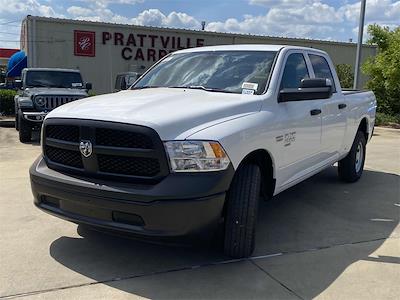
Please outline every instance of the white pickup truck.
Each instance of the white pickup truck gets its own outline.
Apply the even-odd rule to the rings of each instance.
[[[307,48],[272,45],[232,45],[187,49],[174,52],[157,63],[138,79],[129,90],[71,102],[51,111],[46,117],[42,130],[43,153],[30,169],[31,182],[35,205],[46,212],[73,222],[133,233],[138,236],[157,237],[173,237],[214,231],[218,228],[224,228],[224,253],[233,257],[245,257],[251,255],[254,247],[258,202],[281,192],[338,162],[339,177],[346,182],[355,182],[362,176],[367,142],[372,137],[377,103],[372,92],[351,91],[343,92],[331,60],[325,52]]]

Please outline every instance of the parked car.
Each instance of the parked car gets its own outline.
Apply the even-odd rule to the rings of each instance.
[[[254,251],[257,214],[260,195],[267,199],[306,179],[337,162],[339,177],[346,182],[355,182],[362,176],[367,143],[371,138],[375,122],[376,100],[371,91],[342,91],[333,63],[326,53],[315,49],[290,46],[266,45],[233,45],[186,49],[172,53],[149,69],[129,90],[68,104],[54,110],[46,117],[43,128],[43,154],[35,161],[30,170],[31,182],[35,205],[46,212],[73,222],[133,233],[138,236],[165,237],[188,235],[205,231],[213,232],[222,225],[224,232],[224,253],[233,257],[247,257]]]
[[[9,80],[4,81],[6,82],[0,83],[0,89],[15,90],[19,90],[21,88],[22,84],[20,79],[16,79],[11,81]]]
[[[27,68],[22,71],[22,86],[15,98],[15,110],[16,114],[15,121],[15,127],[19,132],[19,138],[21,142],[28,142],[31,140],[32,130],[39,129],[47,113],[57,107],[69,102],[84,98],[88,96],[88,92],[92,87],[90,83],[83,84],[82,78],[79,70],[48,68]]]
[[[115,87],[114,92],[119,92],[117,91],[125,90],[131,86],[142,74],[137,72],[124,72],[126,73],[121,73],[117,74],[115,83]]]

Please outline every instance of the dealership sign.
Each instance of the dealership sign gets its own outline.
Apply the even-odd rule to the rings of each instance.
[[[85,56],[94,57],[95,55],[95,32],[89,31],[85,31],[75,30],[74,33],[74,55],[77,56]]]
[[[153,62],[160,59],[169,53],[177,50],[194,47],[200,47],[204,45],[204,39],[196,38],[185,38],[173,35],[140,34],[128,33],[130,34],[125,34],[118,32],[102,32],[102,45],[106,45],[112,47],[121,47],[121,57],[126,60],[147,61]],[[74,30],[74,54],[77,56],[95,56],[95,32]],[[148,47],[143,46],[148,44]]]

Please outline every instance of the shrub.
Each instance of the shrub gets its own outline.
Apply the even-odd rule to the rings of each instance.
[[[400,124],[400,117],[399,115],[397,116],[390,115],[383,113],[378,112],[376,115],[376,119],[375,124],[378,126],[391,126]]]
[[[378,112],[384,113],[399,118],[400,114],[400,32],[400,26],[392,30],[387,27],[383,27],[376,25],[369,25],[368,32],[371,37],[368,41],[368,43],[378,45],[378,53],[376,57],[369,58],[362,67],[363,72],[371,78],[367,83],[367,87],[374,91],[376,97],[378,102]]]
[[[12,90],[0,90],[0,115],[14,115],[15,113],[14,100],[14,96],[16,95],[16,91]]]
[[[337,74],[339,78],[340,84],[342,88],[352,88],[354,80],[354,75],[352,67],[350,64],[337,64],[336,67]]]

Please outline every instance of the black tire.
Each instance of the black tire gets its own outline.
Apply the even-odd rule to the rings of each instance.
[[[254,250],[255,242],[255,232],[261,183],[261,174],[260,169],[257,165],[251,164],[247,164],[240,167],[237,171],[231,185],[227,198],[227,204],[225,220],[224,253],[229,256],[235,258],[241,258],[250,256]]]
[[[338,174],[340,179],[346,182],[352,183],[358,181],[362,175],[363,170],[365,161],[366,153],[366,139],[364,133],[359,130],[357,133],[351,149],[347,156],[338,162]]]
[[[23,119],[23,117],[22,113],[18,113],[19,135],[20,142],[25,143],[30,142],[32,137],[32,128],[29,123]]]
[[[19,119],[18,121],[19,111],[17,110],[15,110],[15,128],[18,132],[19,130]]]

